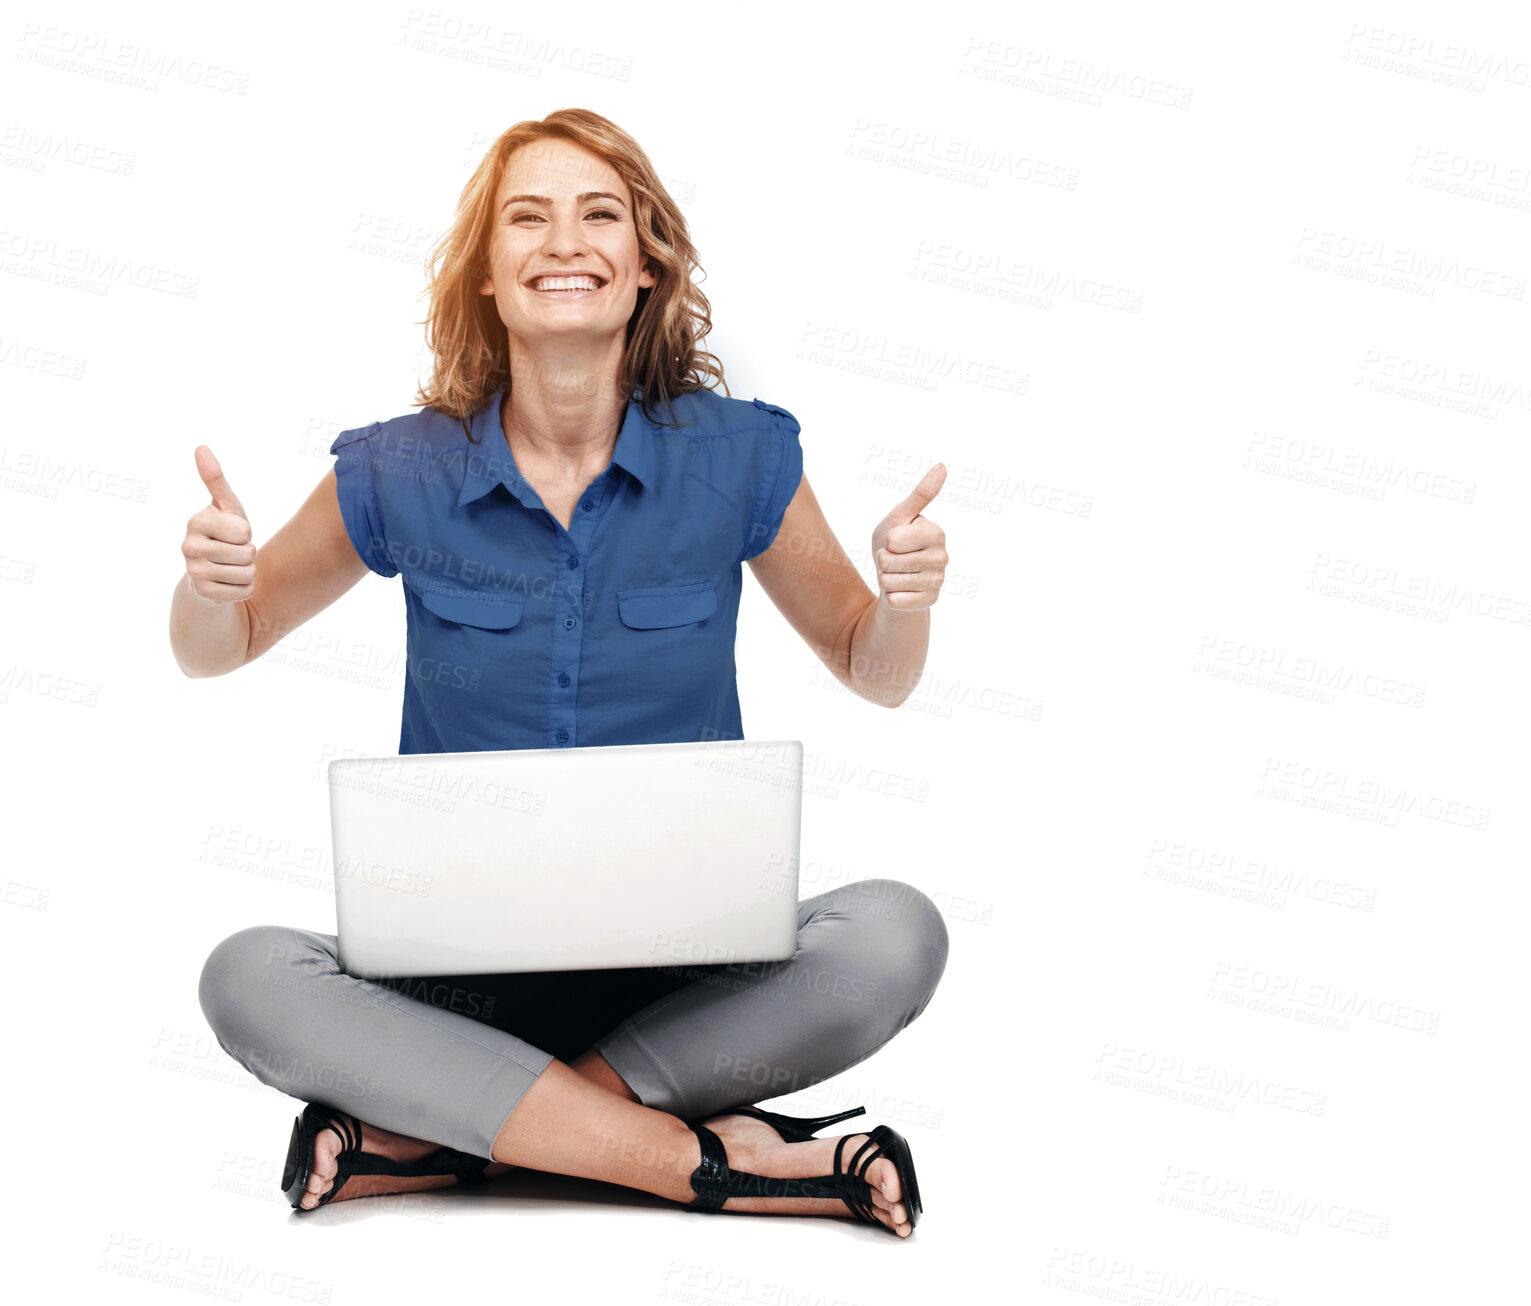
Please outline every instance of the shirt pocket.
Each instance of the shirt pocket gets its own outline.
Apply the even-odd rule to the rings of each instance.
[[[525,600],[519,596],[490,597],[426,590],[419,596],[425,608],[447,621],[457,624],[487,629],[504,629],[516,626],[521,621]]]
[[[616,594],[621,622],[630,628],[649,629],[676,627],[703,621],[716,611],[718,604],[714,581],[706,581],[672,586],[631,587],[617,590]]]

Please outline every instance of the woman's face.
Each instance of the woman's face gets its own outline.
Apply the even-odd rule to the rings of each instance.
[[[509,159],[495,203],[495,215],[489,247],[490,273],[480,292],[493,295],[511,340],[532,343],[550,336],[623,338],[640,288],[655,286],[656,277],[643,266],[627,185],[614,168],[597,156],[565,140],[542,139],[520,147]],[[574,277],[578,280],[544,281],[547,276]]]

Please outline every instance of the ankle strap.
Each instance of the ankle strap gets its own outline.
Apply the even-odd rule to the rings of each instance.
[[[692,1124],[700,1143],[701,1161],[690,1176],[692,1188],[699,1195],[689,1206],[699,1210],[718,1211],[729,1197],[803,1198],[836,1198],[842,1196],[847,1181],[838,1174],[808,1178],[768,1177],[730,1169],[723,1144],[716,1134],[704,1125]]]
[[[690,1206],[699,1210],[716,1211],[721,1209],[728,1196],[727,1182],[729,1175],[724,1146],[715,1133],[702,1124],[693,1124],[692,1128],[699,1140],[701,1155],[700,1162],[689,1177],[696,1196]]]

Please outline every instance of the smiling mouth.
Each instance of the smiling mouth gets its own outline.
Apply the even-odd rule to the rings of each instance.
[[[546,275],[534,278],[526,284],[536,293],[559,297],[577,297],[596,292],[606,284],[602,279],[592,274]]]

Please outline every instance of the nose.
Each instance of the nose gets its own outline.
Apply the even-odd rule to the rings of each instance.
[[[589,246],[584,229],[577,212],[555,210],[548,217],[543,254],[551,260],[562,260],[587,253]]]

